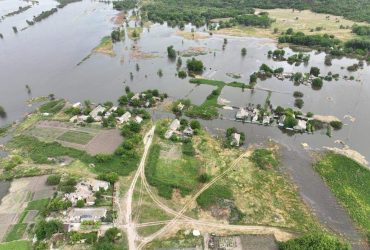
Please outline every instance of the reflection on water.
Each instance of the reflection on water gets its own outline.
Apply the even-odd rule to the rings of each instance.
[[[273,91],[270,100],[273,105],[292,106],[294,102],[293,91],[300,91],[304,93],[303,99],[305,104],[302,110],[324,115],[334,115],[343,120],[346,126],[340,131],[333,133],[333,137],[329,138],[319,132],[313,135],[296,135],[289,137],[276,128],[269,128],[261,126],[222,121],[204,122],[211,127],[227,127],[234,125],[246,131],[249,142],[259,141],[260,138],[273,138],[283,143],[299,145],[303,141],[315,147],[334,145],[334,141],[340,139],[370,159],[370,143],[363,134],[370,128],[370,115],[367,110],[370,105],[370,86],[364,81],[370,78],[369,68],[351,73],[347,72],[346,67],[357,61],[353,59],[333,60],[333,66],[329,67],[324,64],[325,54],[312,52],[308,65],[293,66],[283,62],[275,62],[267,57],[267,52],[276,48],[276,44],[270,39],[228,37],[226,49],[222,51],[223,36],[215,35],[211,38],[195,41],[185,39],[175,34],[177,30],[163,25],[155,24],[144,30],[139,41],[133,42],[128,39],[114,46],[115,57],[99,54],[95,54],[78,66],[76,65],[91,52],[103,36],[109,35],[115,25],[111,20],[117,13],[111,5],[92,1],[77,2],[67,6],[48,18],[15,35],[11,26],[26,27],[26,20],[39,13],[56,5],[55,1],[46,0],[21,14],[7,18],[0,23],[0,33],[4,33],[4,39],[0,40],[0,71],[2,79],[0,85],[0,104],[6,109],[8,116],[0,121],[0,125],[19,119],[31,109],[24,104],[29,97],[25,88],[26,83],[31,87],[33,97],[53,93],[60,97],[75,101],[90,99],[95,102],[102,102],[108,100],[116,100],[124,91],[124,86],[129,86],[134,91],[140,91],[152,88],[156,88],[174,98],[188,98],[197,104],[201,103],[214,87],[206,86],[196,86],[183,79],[176,77],[176,63],[168,60],[166,53],[167,46],[173,45],[176,50],[182,51],[192,47],[207,47],[210,53],[197,57],[204,62],[207,68],[203,75],[228,82],[234,81],[225,73],[236,73],[241,75],[240,81],[248,83],[250,75],[264,62],[273,68],[284,67],[286,72],[309,72],[311,66],[319,67],[323,76],[329,72],[341,74],[340,81],[325,82],[323,89],[319,91],[312,90],[309,86],[295,86],[289,81],[281,81],[274,78],[259,82],[253,94],[250,90],[242,91],[236,88],[225,87],[220,97],[230,101],[232,105],[238,106],[250,103],[263,104],[267,96],[267,90]],[[139,59],[132,56],[131,49],[134,44],[141,52],[156,55],[152,58]],[[12,0],[0,1],[0,10],[7,12],[18,8]],[[352,76],[361,81],[346,81],[341,78],[345,75]],[[242,58],[240,50],[245,47],[248,51],[246,56]],[[156,75],[160,68],[163,72],[163,78]],[[286,47],[287,56],[295,52]],[[140,71],[136,71],[136,63],[140,64]],[[234,116],[230,111],[221,111],[228,112],[227,116]],[[190,31],[192,26],[187,26],[185,30]],[[348,119],[346,115],[352,116],[355,120]],[[184,66],[187,58],[183,58]],[[130,80],[130,72],[134,74]],[[132,20],[129,25],[135,25]]]

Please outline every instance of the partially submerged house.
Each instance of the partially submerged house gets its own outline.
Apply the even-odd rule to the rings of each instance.
[[[189,137],[193,136],[194,132],[194,130],[189,126],[183,130],[183,135],[187,137]]]
[[[247,110],[243,109],[245,108],[240,108],[236,114],[236,119],[239,120],[244,120],[248,117],[248,113]]]
[[[231,146],[234,146],[239,147],[240,145],[241,134],[237,133],[233,133],[231,136],[231,143],[230,141]]]
[[[135,122],[139,124],[141,124],[143,120],[143,118],[139,116],[136,116],[135,118]]]
[[[102,120],[102,116],[101,115],[105,110],[105,108],[103,106],[99,105],[93,109],[90,113],[90,115],[94,120],[95,121],[100,121]]]
[[[303,120],[298,120],[298,124],[296,126],[295,125],[293,129],[300,132],[305,132],[307,128],[307,121]]]
[[[122,116],[117,118],[117,122],[120,124],[121,124],[125,123],[129,121],[131,117],[131,113],[127,111],[127,112],[122,115]]]

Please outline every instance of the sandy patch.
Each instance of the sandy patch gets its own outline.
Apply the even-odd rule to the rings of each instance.
[[[123,13],[125,12],[119,12],[116,16],[112,17],[111,21],[112,21],[114,24],[119,25],[123,24],[126,18],[125,14]]]
[[[210,37],[210,35],[206,33],[194,32],[181,31],[177,31],[175,34],[189,40],[195,40],[206,39]]]
[[[340,119],[335,116],[330,115],[326,116],[322,115],[314,115],[313,118],[320,121],[325,123],[329,123],[333,121],[340,121]]]
[[[159,57],[159,54],[157,53],[152,52],[152,53],[143,52],[140,48],[139,46],[135,45],[131,48],[130,53],[130,59],[148,59],[155,58]]]

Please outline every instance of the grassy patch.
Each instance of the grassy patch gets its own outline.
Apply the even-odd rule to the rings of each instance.
[[[278,164],[278,162],[275,157],[272,151],[267,149],[256,149],[253,153],[251,157],[251,160],[255,165],[256,166],[262,169],[273,168],[277,166]]]
[[[316,170],[322,177],[329,186],[337,198],[347,209],[350,215],[358,225],[369,234],[370,232],[370,171],[366,169],[361,165],[355,161],[345,156],[332,153],[328,153],[321,158],[314,166]]]
[[[29,202],[26,208],[26,210],[36,210],[40,211],[46,208],[49,202],[49,200],[47,197],[46,199],[34,200]]]
[[[25,233],[26,229],[28,224],[22,223],[18,224],[16,224],[11,227],[11,228],[7,233],[4,239],[5,242],[8,242],[18,240],[22,238],[24,233]]]
[[[31,245],[32,246],[30,241],[21,240],[19,241],[15,241],[11,242],[3,243],[0,244],[0,250],[28,250],[32,249]]]
[[[186,155],[182,155],[181,159],[177,159],[161,158],[160,155],[161,149],[161,145],[155,144],[151,148],[146,166],[146,176],[150,184],[158,189],[159,195],[168,199],[171,198],[173,189],[176,188],[180,190],[181,194],[185,195],[192,191],[197,185],[197,180],[199,173],[199,165],[198,161],[194,158],[190,156]]]
[[[86,145],[94,136],[91,134],[85,132],[77,131],[73,131],[71,130],[64,133],[56,139],[67,142],[80,144],[82,145]]]
[[[196,237],[194,236],[190,233],[187,234],[183,231],[179,231],[174,237],[152,241],[146,248],[147,249],[169,248],[177,248],[181,249],[186,248],[194,248],[198,245],[201,249],[203,241],[203,237]]]
[[[59,100],[54,100],[46,103],[40,106],[39,111],[42,113],[48,113],[55,114],[62,110],[65,105],[65,100],[61,99]]]
[[[200,206],[204,209],[206,209],[213,205],[215,205],[218,201],[226,199],[231,200],[233,197],[232,191],[226,186],[220,185],[213,185],[202,193],[196,200],[199,206]]]
[[[11,126],[12,125],[5,125],[7,126],[0,127],[0,137],[6,134],[9,129]]]

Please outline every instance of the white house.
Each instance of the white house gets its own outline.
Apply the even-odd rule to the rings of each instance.
[[[237,148],[240,144],[240,140],[241,136],[239,133],[233,133],[232,135],[232,139],[230,144],[233,146],[237,146]]]
[[[73,104],[72,107],[75,108],[79,108],[79,110],[82,106],[81,102],[77,102]]]
[[[136,116],[135,118],[135,122],[139,124],[141,124],[141,123],[143,120],[143,118],[139,116]]]
[[[126,113],[122,115],[123,116],[117,118],[118,123],[121,124],[125,123],[129,121],[131,117],[131,113],[130,112],[126,112]]]
[[[168,139],[172,137],[170,136],[172,136],[174,132],[178,130],[180,126],[180,121],[178,119],[174,119],[171,123],[168,130],[167,130],[165,134],[165,138]]]
[[[99,114],[104,112],[105,110],[105,108],[103,106],[99,105],[97,107],[93,109],[90,113],[90,116],[96,121],[101,121],[102,117]]]

